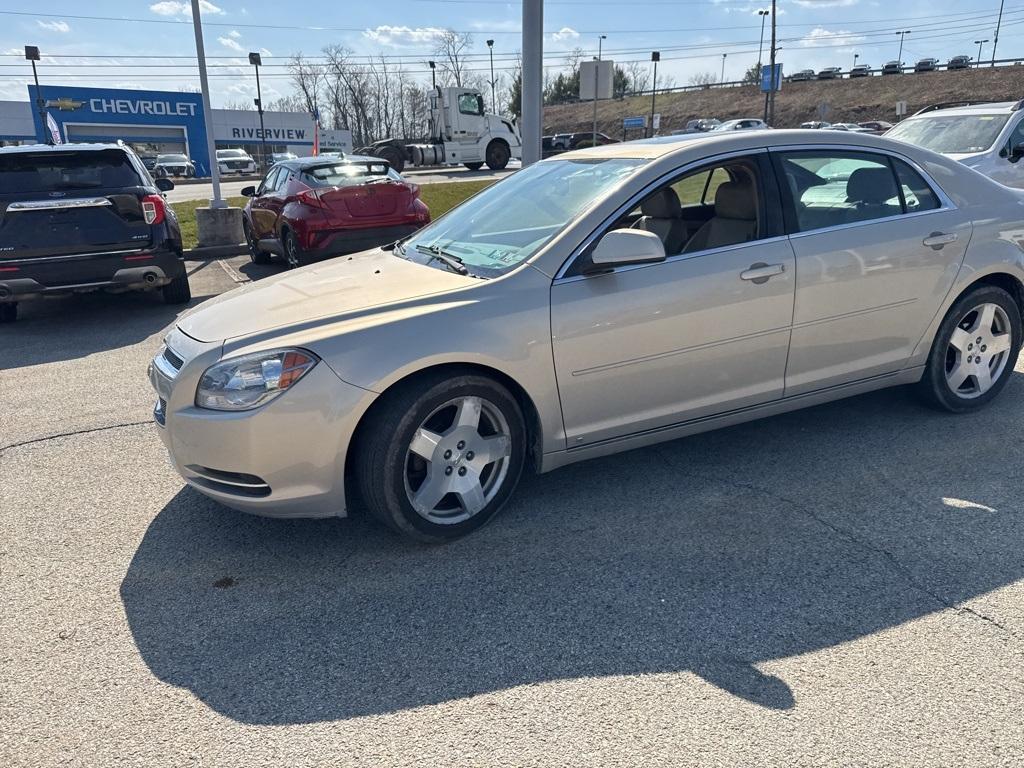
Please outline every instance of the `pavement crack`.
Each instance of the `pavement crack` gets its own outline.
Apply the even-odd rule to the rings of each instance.
[[[47,436],[10,444],[4,446],[0,446],[0,454],[9,450],[30,445],[44,442],[60,438],[129,427],[148,425],[152,423],[152,419],[143,421],[128,422],[91,428],[76,430],[68,432],[55,434]]]

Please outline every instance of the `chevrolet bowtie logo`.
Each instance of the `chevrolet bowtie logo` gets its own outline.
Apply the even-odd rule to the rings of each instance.
[[[72,111],[84,105],[85,101],[80,101],[64,97],[46,101],[45,106],[49,108],[55,108],[61,111]]]

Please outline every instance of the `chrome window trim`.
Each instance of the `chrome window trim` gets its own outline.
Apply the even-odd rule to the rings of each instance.
[[[664,173],[632,196],[607,217],[574,249],[555,274],[553,283],[574,282],[579,279],[588,279],[597,275],[582,275],[566,277],[567,273],[587,248],[603,235],[610,223],[615,221],[630,210],[646,196],[672,178],[683,175],[704,165],[731,158],[757,156],[768,152],[768,147],[757,147],[707,156]],[[708,249],[687,254],[675,254],[666,258],[665,262],[656,262],[652,264],[640,264],[614,268],[600,274],[610,274],[680,260],[680,257],[691,258],[707,254],[749,245],[753,243],[761,243],[784,238],[785,235],[757,240],[714,249]]]

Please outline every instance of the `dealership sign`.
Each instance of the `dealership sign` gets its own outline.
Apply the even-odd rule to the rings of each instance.
[[[281,142],[306,142],[307,129],[287,128],[267,128],[263,129],[242,127],[231,127],[231,138],[241,140],[277,140]]]
[[[94,98],[89,100],[90,110],[95,113],[111,113],[133,115],[178,116],[184,117],[196,115],[196,104],[183,102],[174,103],[166,100],[131,99],[114,99]]]

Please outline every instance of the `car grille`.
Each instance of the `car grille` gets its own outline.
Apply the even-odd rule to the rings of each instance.
[[[249,497],[267,497],[271,492],[269,485],[260,477],[250,474],[224,471],[197,465],[189,465],[185,468],[195,475],[191,480],[201,486],[226,494]]]
[[[179,371],[184,364],[184,360],[170,349],[169,347],[165,347],[163,354],[164,359],[171,365],[175,371]]]
[[[250,162],[245,160],[230,160],[225,162],[229,169],[242,169],[247,168],[250,164]]]

